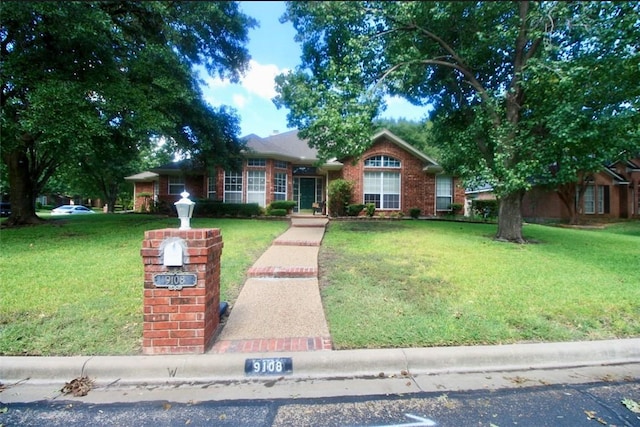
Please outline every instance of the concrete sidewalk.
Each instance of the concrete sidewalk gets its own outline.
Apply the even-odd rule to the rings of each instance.
[[[318,253],[328,219],[321,217],[292,217],[290,228],[274,240],[273,244],[256,262],[249,270],[247,274],[249,278],[244,285],[219,336],[209,352],[213,353],[244,352],[266,352],[331,350],[331,340],[320,297],[318,279]]]

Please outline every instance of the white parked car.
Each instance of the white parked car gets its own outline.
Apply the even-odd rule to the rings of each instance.
[[[96,212],[84,206],[80,205],[62,205],[52,210],[51,213],[53,215],[79,214],[92,214]]]

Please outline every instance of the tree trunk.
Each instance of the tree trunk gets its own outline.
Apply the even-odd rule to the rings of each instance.
[[[518,243],[526,243],[522,236],[522,221],[521,203],[524,195],[524,191],[517,191],[500,199],[499,204],[498,229],[496,237],[497,240]]]
[[[557,193],[562,202],[563,202],[569,213],[569,223],[573,225],[578,224],[578,213],[576,207],[576,203],[575,199],[576,195],[576,183],[568,183],[558,186]]]
[[[20,150],[15,150],[4,154],[4,160],[7,166],[10,190],[11,215],[4,224],[7,227],[42,223],[44,221],[36,215],[35,204],[36,195],[34,186],[29,173],[29,162],[25,153]]]

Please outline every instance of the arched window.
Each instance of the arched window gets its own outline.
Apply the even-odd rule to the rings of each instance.
[[[383,155],[378,156],[374,156],[369,158],[365,160],[364,165],[366,167],[389,168],[401,168],[401,162],[397,159]]]
[[[376,169],[399,169],[402,163],[397,159],[383,155],[370,157],[364,161],[365,170],[364,175],[364,203],[373,203],[377,209],[387,209],[392,210],[400,209],[400,182],[401,177],[400,172],[385,170],[373,170]]]

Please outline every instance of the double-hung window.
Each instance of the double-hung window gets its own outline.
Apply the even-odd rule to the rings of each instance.
[[[266,174],[264,170],[248,170],[247,173],[247,203],[257,203],[261,206],[265,207],[265,195],[266,183],[265,174]]]
[[[584,214],[595,214],[595,187],[592,185],[588,185],[585,190],[583,198]]]
[[[173,195],[178,195],[185,191],[185,180],[183,176],[168,176],[168,194]]]
[[[369,158],[364,161],[365,170],[364,175],[364,203],[373,203],[377,209],[400,209],[400,178],[401,180],[400,172],[392,169],[400,169],[401,165],[400,161],[392,157],[386,156],[375,156]]]
[[[242,203],[243,181],[241,172],[233,172],[225,171],[225,175],[224,200],[225,203]]]
[[[441,175],[436,175],[436,211],[450,211],[453,200],[453,180],[451,176]]]
[[[216,175],[215,170],[211,169],[209,173],[207,180],[207,198],[210,199],[216,199],[217,194],[216,189]]]
[[[285,173],[276,172],[274,179],[274,200],[286,200],[287,192],[287,174]]]

